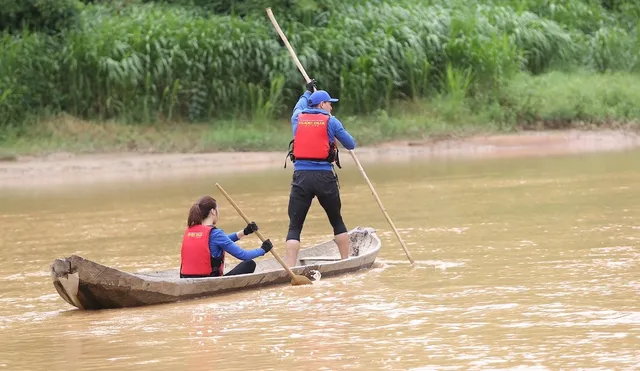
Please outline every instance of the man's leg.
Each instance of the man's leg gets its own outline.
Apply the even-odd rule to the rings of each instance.
[[[341,201],[336,176],[331,172],[324,172],[319,175],[317,190],[318,188],[318,201],[325,211],[334,232],[334,239],[338,247],[342,259],[348,259],[350,244],[346,226],[341,215]]]
[[[307,173],[294,173],[289,199],[288,211],[289,219],[289,227],[286,239],[286,253],[285,262],[290,267],[296,266],[298,253],[300,248],[300,235],[309,209],[313,199],[313,194],[306,189],[304,180]]]

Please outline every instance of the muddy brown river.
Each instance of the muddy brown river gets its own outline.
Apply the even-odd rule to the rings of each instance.
[[[640,369],[640,151],[524,158],[414,160],[403,163],[366,163],[367,173],[417,264],[412,268],[358,170],[346,154],[339,174],[346,225],[375,227],[384,244],[373,269],[333,278],[323,278],[312,286],[279,286],[172,304],[119,310],[79,311],[59,297],[50,280],[49,265],[54,258],[76,254],[127,271],[175,268],[179,265],[180,243],[190,205],[202,194],[211,194],[221,201],[222,228],[230,232],[245,227],[242,220],[213,185],[218,181],[282,254],[287,224],[286,206],[291,169],[262,170],[148,182],[141,181],[4,190],[0,194],[0,369],[15,370],[340,370],[481,370],[490,369],[549,370],[564,369],[619,370]],[[306,246],[332,237],[329,224],[320,206],[314,202],[302,236]],[[239,243],[244,247],[259,247],[259,239],[253,235]]]

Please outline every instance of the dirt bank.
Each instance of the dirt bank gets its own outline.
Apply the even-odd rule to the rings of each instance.
[[[157,180],[164,178],[174,178],[200,172],[216,173],[268,169],[281,170],[284,162],[284,152],[226,152],[202,154],[145,154],[125,153],[109,155],[77,155],[61,153],[45,157],[23,157],[11,162],[0,162],[0,188],[15,188],[44,187],[58,185],[139,179]],[[479,136],[457,139],[391,142],[376,146],[356,149],[356,153],[363,164],[384,161],[406,161],[419,158],[475,158],[526,156],[536,156],[603,151],[616,151],[640,147],[640,134],[631,132],[602,130],[604,131],[562,131],[528,132],[504,135]],[[343,152],[343,163],[353,163],[348,155]]]

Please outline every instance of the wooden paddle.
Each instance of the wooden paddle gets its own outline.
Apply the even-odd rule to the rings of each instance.
[[[312,284],[312,281],[308,278],[304,276],[300,275],[295,275],[287,265],[281,258],[273,248],[270,250],[277,260],[287,272],[291,277],[291,284],[295,286],[298,285],[305,285]],[[228,193],[216,182],[216,186],[223,194],[236,210],[246,222],[248,224],[252,221],[244,214],[238,206],[232,199]],[[259,231],[255,231],[256,234],[260,239],[263,243],[266,240],[263,236]]]
[[[353,150],[348,150],[354,160],[370,188],[372,193],[383,213],[393,230],[408,258],[412,266],[414,263],[413,259],[412,259],[404,242],[400,236],[395,226],[391,220],[383,205],[360,163]],[[307,83],[311,81],[309,77],[298,59],[293,49],[289,43],[286,37],[280,28],[270,8],[266,8],[266,12],[277,32],[285,44],[300,72],[301,72]]]

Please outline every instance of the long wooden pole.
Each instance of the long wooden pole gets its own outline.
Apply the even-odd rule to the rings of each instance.
[[[297,57],[285,34],[283,33],[276,20],[270,8],[266,8],[266,12],[272,23],[277,32],[285,44],[294,62],[305,79],[308,84],[311,80],[304,69]]]
[[[414,264],[414,261],[410,255],[408,250],[398,231],[395,226],[382,203],[378,195],[368,177],[365,172],[354,151],[352,150],[348,150],[350,154],[354,160],[360,171],[368,185],[373,195],[385,217],[392,228],[401,245],[404,250],[407,257],[412,265]]]

